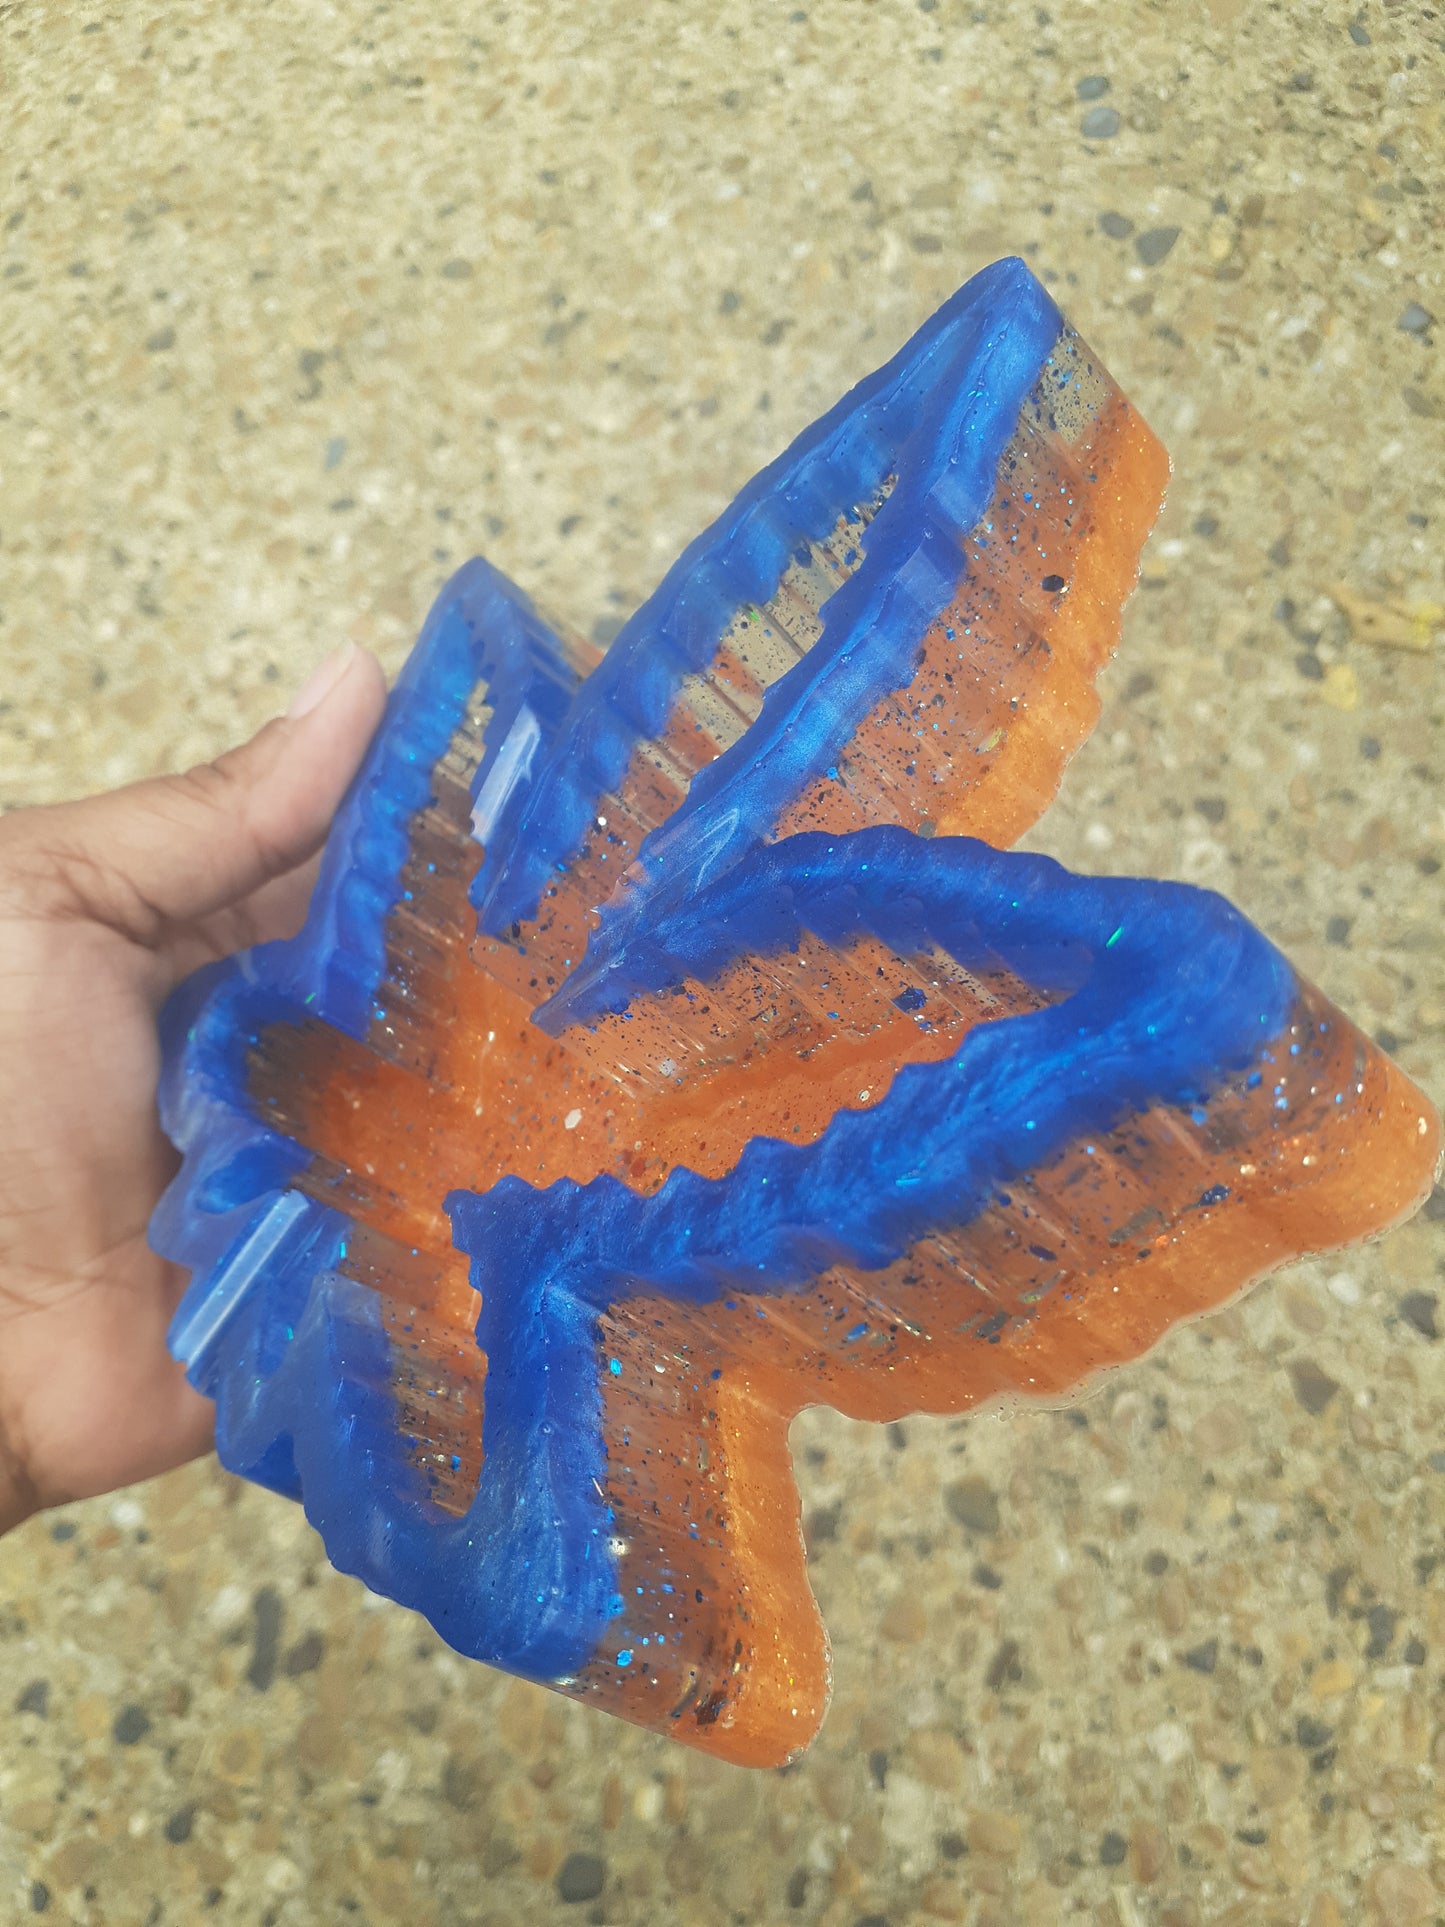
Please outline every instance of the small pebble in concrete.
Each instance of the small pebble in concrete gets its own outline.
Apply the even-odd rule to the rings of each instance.
[[[254,1602],[253,1652],[247,1673],[248,1682],[257,1691],[268,1691],[276,1676],[282,1618],[282,1606],[279,1594],[270,1586],[258,1590]]]
[[[1017,1683],[1022,1679],[1021,1649],[1017,1641],[1010,1638],[1002,1641],[996,1650],[985,1674],[985,1682],[989,1689],[996,1692],[1002,1691],[1005,1685]]]
[[[1316,1416],[1323,1412],[1338,1392],[1340,1384],[1311,1359],[1296,1359],[1289,1362],[1288,1371],[1295,1397],[1306,1412]]]
[[[1083,101],[1090,102],[1099,100],[1110,91],[1110,82],[1105,75],[1091,75],[1080,79],[1076,84],[1076,96]]]
[[[316,1669],[320,1665],[325,1649],[324,1635],[315,1630],[305,1633],[286,1654],[283,1664],[283,1671],[290,1677],[295,1677]]]
[[[1418,302],[1412,300],[1402,312],[1397,323],[1397,329],[1415,335],[1424,335],[1433,323],[1433,315]]]
[[[1116,211],[1105,211],[1098,217],[1098,224],[1102,232],[1111,239],[1122,240],[1127,238],[1134,232],[1134,223],[1130,218]]]
[[[1161,263],[1174,247],[1181,231],[1178,226],[1165,226],[1145,231],[1137,237],[1135,244],[1136,253],[1145,266],[1152,267]]]
[[[16,1712],[33,1714],[43,1719],[48,1716],[49,1693],[49,1682],[43,1679],[32,1682],[25,1687],[16,1700]]]
[[[484,1775],[477,1760],[451,1755],[444,1766],[441,1785],[444,1798],[450,1806],[459,1811],[468,1811],[478,1806],[485,1787]]]
[[[1405,1295],[1399,1302],[1399,1310],[1402,1319],[1424,1338],[1432,1342],[1438,1341],[1440,1333],[1437,1321],[1438,1296],[1433,1292],[1417,1291]]]
[[[112,1730],[115,1741],[122,1746],[136,1745],[150,1730],[151,1722],[144,1709],[135,1705],[129,1705],[122,1709],[114,1721]]]
[[[1087,140],[1105,140],[1113,138],[1119,131],[1122,122],[1117,111],[1108,106],[1095,106],[1085,114],[1081,123],[1081,132]]]
[[[991,1536],[999,1531],[1000,1513],[997,1496],[984,1480],[971,1476],[955,1482],[945,1489],[944,1498],[949,1515],[967,1530],[982,1536]]]
[[[568,1855],[557,1875],[555,1888],[563,1903],[578,1904],[598,1898],[603,1890],[606,1874],[605,1862],[599,1855],[583,1852],[575,1852]]]
[[[167,1819],[163,1829],[166,1840],[173,1844],[184,1844],[191,1838],[196,1809],[194,1805],[188,1804],[174,1811]]]
[[[1371,1607],[1366,1615],[1369,1638],[1365,1650],[1364,1658],[1373,1660],[1385,1657],[1393,1641],[1400,1613],[1382,1602]]]

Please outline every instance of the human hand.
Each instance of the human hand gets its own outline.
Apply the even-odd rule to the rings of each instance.
[[[156,1118],[157,1011],[173,985],[204,962],[299,929],[329,822],[381,716],[385,685],[376,659],[354,647],[326,661],[283,717],[213,764],[75,803],[21,811],[0,820],[0,1532],[39,1509],[149,1477],[207,1449],[213,1408],[190,1388],[164,1346],[166,1329],[187,1275],[148,1249],[147,1221],[177,1162]]]

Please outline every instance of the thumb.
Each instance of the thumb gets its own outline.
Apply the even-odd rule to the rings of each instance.
[[[155,778],[85,801],[26,813],[28,830],[72,902],[136,942],[153,946],[171,926],[201,919],[255,892],[305,861],[318,849],[381,717],[386,690],[381,667],[370,653],[352,646],[327,659],[295,698],[287,715],[268,723],[248,743],[184,774]]]

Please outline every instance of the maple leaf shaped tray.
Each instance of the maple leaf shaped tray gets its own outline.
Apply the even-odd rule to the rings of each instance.
[[[199,973],[164,1013],[163,1121],[185,1160],[152,1225],[156,1248],[194,1271],[170,1338],[193,1383],[217,1402],[217,1449],[228,1468],[301,1501],[337,1566],[425,1615],[456,1648],[740,1763],[780,1764],[815,1734],[828,1700],[828,1648],[809,1588],[786,1434],[796,1412],[818,1402],[867,1419],[962,1411],[1005,1393],[1055,1398],[1288,1259],[1385,1229],[1425,1195],[1440,1159],[1440,1121],[1413,1085],[1220,897],[1172,883],[1082,878],[1007,847],[1042,813],[1099,710],[1095,690],[1168,475],[1163,450],[1022,262],[1000,261],[970,282],[893,358],[798,439],[683,555],[598,664],[480,559],[442,590],[334,828],[304,931]]]

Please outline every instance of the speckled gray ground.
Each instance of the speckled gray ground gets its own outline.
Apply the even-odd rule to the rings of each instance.
[[[516,0],[501,6],[102,5],[0,6],[0,653],[0,803],[23,806],[209,755],[265,718],[322,652],[350,634],[397,664],[441,575],[480,547],[574,624],[603,636],[740,482],[989,257],[1025,252],[1171,446],[1177,475],[1093,740],[1036,841],[1078,866],[1168,873],[1225,887],[1437,1095],[1445,1090],[1441,537],[1445,507],[1445,28],[1431,7],[922,1]],[[1441,1922],[1445,1916],[1445,1208],[1373,1249],[1293,1269],[1068,1410],[869,1431],[817,1414],[797,1427],[818,1591],[835,1636],[837,1701],[813,1755],[782,1777],[731,1772],[454,1660],[422,1625],[329,1573],[298,1512],[204,1467],[34,1523],[0,1546],[0,1906],[83,1923],[731,1924]]]

